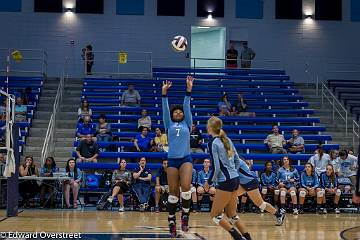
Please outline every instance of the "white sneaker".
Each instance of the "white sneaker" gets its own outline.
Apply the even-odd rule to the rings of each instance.
[[[340,214],[340,209],[339,208],[335,208],[335,212],[336,214]]]
[[[294,208],[293,211],[293,215],[298,215],[299,213],[298,209],[296,208]]]
[[[111,196],[106,200],[111,203],[113,202],[113,197]]]
[[[283,208],[280,208],[280,213],[285,214],[286,212],[287,211]]]
[[[124,212],[125,211],[124,207],[122,207],[120,206],[118,211],[120,212]]]
[[[323,210],[323,214],[327,214],[327,209],[325,207]]]

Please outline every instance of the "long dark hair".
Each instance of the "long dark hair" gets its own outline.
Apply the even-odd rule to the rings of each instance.
[[[47,157],[43,166],[45,168],[47,168],[46,161],[49,159],[51,159],[52,163],[51,165],[51,169],[57,168],[56,167],[56,163],[53,157]]]
[[[281,166],[284,167],[284,158],[286,157],[288,159],[289,163],[289,168],[291,172],[292,170],[293,172],[294,168],[292,165],[292,159],[288,156],[284,156],[281,160]]]
[[[310,165],[311,167],[311,176],[314,176],[315,175],[314,166],[310,163],[306,163],[305,166],[306,168],[306,165]],[[306,169],[304,169],[304,171],[307,175],[306,170]]]
[[[330,178],[334,184],[335,182],[335,173],[334,168],[332,164],[328,164],[327,166],[330,166],[332,170],[332,172],[330,176]]]
[[[68,175],[69,177],[70,175],[69,176],[70,172],[70,168],[69,163],[70,161],[74,161],[75,162],[74,169],[74,179],[76,179],[78,175],[78,170],[76,160],[74,158],[70,158],[70,160],[69,158],[66,164],[66,172]]]
[[[324,154],[323,146],[321,144],[317,146],[319,147],[318,148],[319,160],[321,160]]]

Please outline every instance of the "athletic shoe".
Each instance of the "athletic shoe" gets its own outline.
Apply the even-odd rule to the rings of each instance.
[[[139,206],[139,210],[140,212],[144,212],[145,210],[145,205],[144,204],[140,204]]]
[[[285,218],[285,214],[284,214],[280,212],[279,211],[280,215],[277,217],[276,218],[276,224],[277,226],[281,226],[283,223]]]
[[[171,222],[170,224],[169,222],[169,226],[170,238],[172,239],[176,239],[177,234],[176,227],[176,223]]]
[[[325,208],[323,208],[323,214],[327,214],[327,209]]]
[[[113,202],[113,197],[111,196],[106,200],[111,203]]]
[[[335,212],[336,214],[340,214],[340,209],[339,208],[335,208]]]
[[[286,213],[286,209],[282,208],[280,208],[280,212],[281,214],[285,214]]]
[[[160,210],[159,206],[155,206],[155,212],[158,213],[160,212]]]
[[[124,207],[122,207],[120,206],[118,210],[120,212],[124,212],[125,211]]]
[[[299,210],[299,214],[304,214],[304,212],[303,208],[300,208]]]
[[[323,214],[323,209],[319,208],[316,209],[316,214]]]
[[[243,238],[246,240],[251,240],[251,237],[249,233],[248,232],[243,234]]]
[[[189,225],[188,227],[189,219],[189,214],[183,213],[182,212],[181,221],[181,227],[182,231],[187,232],[189,231]]]
[[[299,213],[298,209],[296,208],[294,208],[293,211],[293,215],[298,215]]]

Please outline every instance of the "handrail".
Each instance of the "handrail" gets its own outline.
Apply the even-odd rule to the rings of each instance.
[[[358,123],[354,120],[353,119],[353,124],[352,128],[353,134],[353,149],[355,150],[357,146],[356,147],[356,142],[360,143],[359,142],[360,132],[360,128]],[[355,140],[357,139],[357,141]],[[356,136],[356,139],[355,138]]]
[[[334,121],[335,119],[335,112],[337,112],[340,117],[345,121],[345,131],[346,137],[348,134],[348,114],[347,110],[343,105],[331,91],[326,85],[323,81],[319,82],[317,76],[317,84],[321,84],[321,102],[323,106],[324,104],[324,97],[329,102],[332,107],[332,117]],[[345,114],[343,114],[340,112],[342,109]],[[336,107],[336,103],[338,106],[340,107]]]
[[[54,152],[54,136],[56,131],[57,114],[59,110],[63,97],[64,84],[65,80],[68,76],[67,69],[68,71],[68,66],[69,58],[66,58],[65,61],[64,67],[60,80],[54,102],[53,109],[48,126],[41,153],[41,163],[44,164],[46,159],[49,155],[49,154]]]

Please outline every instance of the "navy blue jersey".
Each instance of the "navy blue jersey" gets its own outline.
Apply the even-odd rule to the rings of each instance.
[[[168,143],[169,147],[168,154],[168,158],[183,158],[190,155],[190,130],[192,126],[192,116],[190,104],[190,92],[185,97],[183,105],[184,113],[184,120],[180,122],[175,122],[171,120],[170,111],[169,109],[168,98],[165,96],[162,97],[162,104],[163,118],[164,126],[167,132],[168,136]]]
[[[144,169],[140,175],[139,177],[144,178],[148,177],[149,174],[151,174],[151,170],[146,167],[146,164],[144,168]],[[144,183],[150,184],[150,181],[146,181],[138,179],[135,179],[135,183],[143,182]],[[140,166],[139,166],[133,171],[136,173],[140,171]]]
[[[165,167],[161,167],[158,171],[157,175],[155,176],[159,178],[159,182],[161,186],[168,185],[167,178],[167,173],[164,168]]]
[[[332,189],[337,187],[337,178],[335,174],[334,179],[335,180],[330,179],[332,178],[325,173],[327,172],[325,172],[320,175],[321,185],[321,187],[324,188]]]

